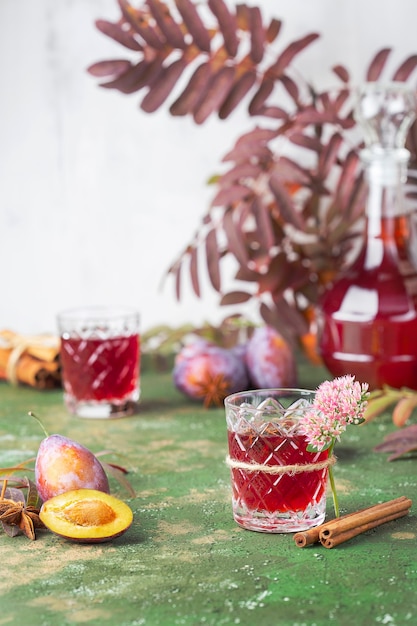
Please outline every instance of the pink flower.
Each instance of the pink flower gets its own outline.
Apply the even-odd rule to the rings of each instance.
[[[325,381],[317,388],[315,399],[310,411],[306,413],[300,421],[301,432],[306,438],[310,450],[321,451],[331,447],[338,440],[349,424],[357,425],[364,421],[363,415],[367,405],[368,391],[368,384],[355,381],[353,376],[348,375],[329,381]]]

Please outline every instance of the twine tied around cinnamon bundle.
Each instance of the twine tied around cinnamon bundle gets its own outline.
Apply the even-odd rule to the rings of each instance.
[[[337,459],[335,455],[321,461],[313,463],[286,465],[266,465],[254,463],[248,463],[234,460],[228,455],[226,458],[226,464],[232,469],[241,469],[250,472],[262,471],[262,472],[274,475],[287,474],[292,475],[307,472],[318,471],[332,466],[336,463]]]
[[[50,334],[30,335],[24,335],[3,330],[0,334],[0,349],[10,351],[7,357],[7,362],[5,365],[5,373],[8,380],[14,385],[18,385],[17,368],[19,360],[24,353],[28,353],[39,359],[52,360],[51,356],[56,354],[59,350],[60,343],[60,339],[54,335]]]

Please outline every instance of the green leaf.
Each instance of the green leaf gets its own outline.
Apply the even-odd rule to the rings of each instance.
[[[318,452],[322,452],[330,448],[332,444],[332,442],[329,443],[329,444],[319,448],[311,444],[308,445],[306,449],[309,452],[317,453]]]
[[[39,508],[40,504],[40,499],[35,483],[28,478],[26,476],[25,479],[27,482],[28,486],[28,490],[27,494],[26,501],[27,506],[32,506],[35,508]]]

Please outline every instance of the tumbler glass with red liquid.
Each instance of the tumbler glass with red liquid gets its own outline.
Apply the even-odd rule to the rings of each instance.
[[[121,417],[133,414],[140,394],[140,354],[139,315],[135,310],[98,307],[67,310],[58,315],[58,325],[61,338],[61,348],[60,353],[65,403],[69,411],[81,417],[96,418],[106,418]]]
[[[238,524],[246,529],[262,532],[277,533],[298,532],[321,524],[325,517],[327,480],[328,476],[328,450],[320,452],[308,452],[306,438],[300,432],[300,418],[307,411],[311,411],[315,395],[313,391],[298,389],[264,389],[237,393],[227,397],[225,401],[229,455],[227,460],[231,473],[233,517]]]

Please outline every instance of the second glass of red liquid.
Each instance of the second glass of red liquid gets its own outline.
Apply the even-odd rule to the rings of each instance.
[[[66,310],[58,315],[58,326],[61,338],[61,348],[60,352],[65,403],[69,411],[81,417],[92,418],[114,418],[133,414],[140,394],[140,352],[139,315],[135,310],[99,307]]]
[[[299,420],[305,411],[310,411],[315,395],[313,391],[298,389],[262,389],[233,394],[225,399],[229,454],[227,461],[231,471],[233,517],[239,525],[249,530],[273,533],[298,532],[321,524],[325,517],[327,480],[328,476],[328,450],[321,452],[308,452],[306,439],[299,431]]]

